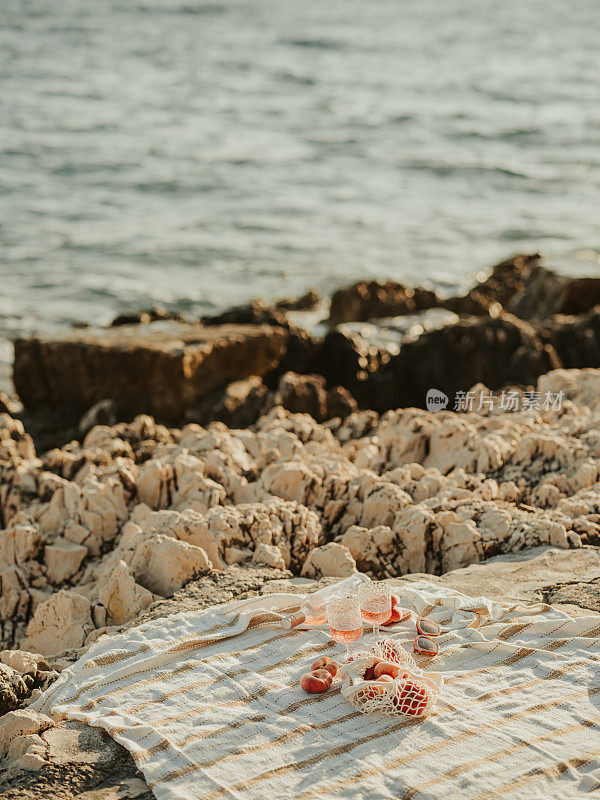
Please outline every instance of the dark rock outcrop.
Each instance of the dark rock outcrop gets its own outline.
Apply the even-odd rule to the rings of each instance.
[[[568,278],[540,267],[538,254],[520,254],[498,264],[464,296],[441,299],[434,292],[393,282],[360,281],[333,294],[328,324],[397,316],[401,318],[385,328],[368,327],[387,335],[351,334],[332,329],[321,339],[293,323],[285,310],[311,308],[320,298],[313,289],[301,298],[270,304],[261,298],[192,324],[167,321],[175,315],[159,307],[117,318],[110,329],[81,329],[59,337],[20,339],[15,344],[14,380],[29,419],[28,427],[41,448],[48,431],[61,432],[49,444],[63,443],[98,423],[111,424],[117,418],[127,419],[146,411],[167,424],[219,421],[234,427],[248,427],[277,403],[289,410],[307,412],[320,421],[351,413],[357,401],[359,407],[380,410],[409,405],[422,406],[428,389],[435,388],[449,395],[483,381],[491,390],[507,385],[529,385],[550,368],[600,367],[600,311],[591,310],[600,300],[600,278]],[[428,314],[452,316],[441,309],[447,309],[462,317],[457,324],[444,319],[436,329],[406,322]]]
[[[117,424],[117,405],[114,399],[103,399],[98,402],[89,409],[82,417],[78,426],[78,433],[83,438],[91,429],[97,425],[106,425],[111,426]]]
[[[562,365],[551,344],[543,341],[532,326],[507,314],[497,318],[466,318],[444,328],[426,333],[413,342],[407,342],[401,348],[399,354],[391,358],[387,364],[369,376],[356,396],[361,407],[382,411],[398,407],[423,406],[427,392],[431,387],[440,390],[450,397],[460,390],[466,391],[477,382],[482,382],[491,390],[507,385],[528,385],[534,383],[539,375]]]
[[[379,368],[390,355],[356,335],[348,335],[338,331],[331,331],[324,338],[312,351],[309,358],[305,360],[306,372],[322,375],[326,379],[329,386],[343,386],[354,394],[360,387],[369,374]]]
[[[263,298],[258,298],[247,304],[233,307],[217,314],[204,316],[201,320],[202,324],[207,326],[224,325],[268,325],[289,328],[289,322],[284,311],[271,306]]]
[[[358,405],[349,391],[343,387],[338,386],[328,389],[325,378],[319,375],[309,375],[287,372],[281,376],[275,389],[271,390],[257,377],[231,383],[222,390],[211,395],[196,408],[189,411],[187,417],[191,421],[206,425],[216,421],[221,422],[232,428],[246,428],[256,423],[260,416],[266,413],[275,406],[280,406],[293,413],[307,413],[320,422],[336,417],[344,418],[358,409]]]
[[[183,420],[187,409],[195,407],[204,398],[233,381],[256,375],[261,376],[275,368],[285,353],[288,334],[280,328],[264,325],[226,325],[207,328],[197,324],[161,323],[157,328],[153,324],[111,328],[100,331],[91,329],[70,332],[61,336],[18,339],[15,344],[14,383],[23,403],[29,412],[53,412],[77,418],[100,400],[114,399],[119,417],[125,419],[146,411],[167,423]]]
[[[276,302],[275,306],[278,310],[289,311],[307,311],[312,310],[318,306],[322,299],[320,292],[316,288],[311,288],[304,294],[297,298],[282,298]]]
[[[271,389],[275,389],[282,375],[289,371],[307,374],[318,372],[315,366],[315,359],[321,345],[321,340],[314,337],[306,330],[294,327],[287,328],[288,335],[285,353],[280,361],[274,369],[264,377],[265,384]]]
[[[568,315],[577,315],[585,313],[600,303],[600,278],[573,278],[561,275],[536,265],[527,278],[522,288],[512,299],[509,305],[511,312],[525,320],[542,320],[557,314]]]
[[[418,311],[437,306],[440,302],[435,292],[418,287],[413,289],[391,280],[384,282],[373,280],[369,281],[360,281],[350,286],[337,291],[332,295],[328,324],[332,327],[345,322],[366,320],[414,313]]]
[[[324,377],[328,388],[342,387],[353,394],[359,389],[368,374],[379,368],[389,357],[389,353],[371,344],[359,335],[343,333],[337,330],[331,331],[322,339],[316,339],[300,329],[290,329],[288,336],[286,352],[275,369],[264,378],[264,382],[271,390],[276,390],[283,375],[290,372],[306,375],[318,375]]]
[[[586,314],[574,317],[564,316],[559,315],[544,321],[536,326],[543,341],[554,348],[563,366],[569,368],[600,367],[600,308],[594,308]]]
[[[361,281],[336,291],[332,297],[328,323],[331,327],[345,322],[358,321],[409,314],[440,306],[461,315],[487,316],[491,307],[499,303],[500,309],[507,307],[512,298],[522,290],[531,270],[539,263],[540,255],[536,254],[519,254],[492,267],[486,278],[480,281],[465,295],[442,299],[434,292],[418,287],[414,289],[392,281]]]
[[[137,311],[127,312],[116,317],[109,325],[112,327],[135,324],[145,324],[156,321],[169,321],[186,322],[185,318],[181,313],[170,311],[161,306],[155,306],[148,309]]]
[[[358,410],[358,405],[348,390],[339,386],[327,390],[325,377],[315,375],[298,375],[290,372],[283,375],[273,399],[273,405],[279,405],[293,413],[308,413],[316,420],[320,422],[336,417],[344,417]]]
[[[476,291],[472,290],[465,295],[456,296],[442,300],[440,306],[461,316],[485,316],[494,315],[495,308],[501,308],[497,303],[488,301],[483,295],[479,295]]]
[[[255,423],[269,405],[270,393],[268,388],[258,376],[253,376],[246,379],[233,382],[206,397],[199,405],[188,410],[185,417],[190,421],[196,422],[202,425],[207,425],[212,422],[221,422],[232,428],[245,428]]]
[[[501,262],[491,268],[487,277],[479,282],[463,297],[452,298],[448,301],[443,301],[442,305],[457,313],[473,314],[478,315],[477,308],[484,310],[492,304],[498,303],[502,308],[507,308],[512,298],[523,289],[525,282],[533,269],[537,266],[541,257],[537,252],[533,254],[518,254],[511,258]]]

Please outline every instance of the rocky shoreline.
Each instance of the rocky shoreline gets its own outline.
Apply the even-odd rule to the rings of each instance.
[[[94,423],[112,424],[148,412],[160,423],[179,428],[188,423],[222,422],[230,427],[248,427],[275,406],[309,414],[319,422],[361,410],[385,411],[412,406],[423,408],[428,389],[436,389],[448,396],[448,408],[453,409],[456,395],[480,382],[493,391],[508,387],[533,387],[540,376],[555,368],[600,368],[600,278],[566,278],[543,268],[538,254],[518,255],[497,265],[464,296],[444,298],[432,291],[391,282],[362,281],[335,292],[329,302],[310,291],[306,296],[269,305],[262,299],[201,320],[186,320],[179,314],[156,308],[117,318],[109,328],[80,328],[55,336],[20,338],[15,341],[14,384],[24,408],[24,420],[42,450],[83,436]]]
[[[194,577],[237,564],[259,563],[307,577],[344,576],[358,568],[380,579],[417,572],[441,574],[497,555],[546,544],[571,549],[600,543],[600,444],[598,437],[600,371],[555,371],[539,378],[537,391],[563,394],[562,408],[505,413],[492,409],[461,414],[410,409],[387,412],[360,411],[320,424],[309,416],[274,408],[249,429],[231,429],[217,422],[207,428],[191,423],[181,429],[170,429],[141,414],[130,423],[94,427],[82,441],[38,455],[21,422],[5,415],[0,416],[3,520],[0,625],[4,647],[20,647],[49,656],[63,650],[77,650],[113,626],[130,620],[158,597],[169,597]]]
[[[308,590],[359,569],[379,579],[407,580],[422,572],[469,594],[490,594],[501,599],[537,599],[600,612],[600,368],[600,351],[596,283],[558,277],[540,267],[538,256],[518,256],[499,265],[465,297],[443,299],[428,291],[366,281],[335,294],[329,308],[329,332],[318,337],[291,319],[319,301],[314,295],[270,307],[258,302],[202,322],[162,319],[157,311],[119,320],[107,330],[84,329],[50,339],[22,339],[15,344],[15,381],[25,412],[6,402],[0,420],[0,716],[0,781],[5,797],[87,797],[91,800],[147,795],[128,755],[96,732],[97,761],[82,761],[77,737],[93,736],[84,726],[60,726],[27,716],[26,705],[92,642],[146,619],[282,587]],[[424,410],[426,393],[432,387],[447,395],[450,409],[463,389],[481,399],[460,412]],[[442,314],[439,327],[401,325],[399,320],[434,311]],[[481,401],[502,388],[514,401],[510,410]],[[343,326],[380,320],[357,335]],[[54,796],[48,786],[62,771],[65,784]],[[132,781],[128,794],[118,794],[118,782]],[[538,399],[548,395],[561,400],[547,405]]]

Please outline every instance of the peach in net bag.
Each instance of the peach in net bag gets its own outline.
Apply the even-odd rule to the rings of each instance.
[[[383,639],[378,641],[369,652],[364,651],[354,655],[352,660],[343,665],[339,673],[343,681],[341,691],[344,697],[361,713],[381,713],[385,715],[412,718],[423,717],[430,713],[434,707],[443,685],[443,677],[437,672],[424,672],[418,668],[413,658],[397,643],[389,639]],[[365,671],[381,660],[392,662],[399,665],[398,675],[392,681],[364,680]]]

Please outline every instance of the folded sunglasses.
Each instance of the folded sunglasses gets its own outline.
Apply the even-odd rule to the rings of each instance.
[[[438,654],[439,650],[439,646],[433,637],[439,636],[441,632],[440,627],[435,623],[425,618],[418,617],[416,622],[417,636],[414,641],[414,652],[422,655],[433,656]],[[403,622],[412,616],[411,612],[406,609],[397,606],[396,609],[401,615],[399,622]]]
[[[422,655],[433,656],[439,652],[439,644],[431,637],[436,637],[440,635],[441,631],[440,627],[435,623],[427,619],[419,617],[416,622],[416,627],[418,634],[414,641],[414,652]]]

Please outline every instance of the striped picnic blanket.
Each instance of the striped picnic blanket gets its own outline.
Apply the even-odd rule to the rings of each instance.
[[[440,638],[440,655],[426,666],[444,674],[445,687],[433,714],[423,721],[357,714],[337,690],[314,696],[303,693],[297,681],[315,657],[340,651],[324,629],[280,631],[277,612],[297,607],[298,595],[276,594],[235,602],[198,613],[188,612],[149,622],[116,637],[103,637],[36,702],[35,709],[102,727],[130,751],[158,800],[262,800],[267,797],[301,800],[339,798],[424,800],[444,797],[474,800],[571,797],[600,788],[600,645],[600,616],[571,617],[546,605],[503,605],[481,597],[474,599],[425,581],[397,585],[402,604],[438,622],[447,630]],[[389,630],[398,641],[412,643],[415,623],[401,623]]]

